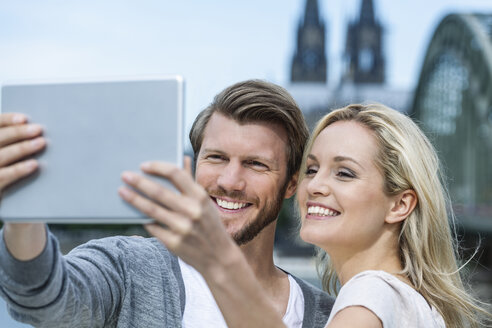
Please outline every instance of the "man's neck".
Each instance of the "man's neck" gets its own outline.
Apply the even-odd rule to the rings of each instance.
[[[261,231],[254,239],[240,247],[243,253],[258,279],[261,280],[270,278],[276,270],[273,260],[273,254],[274,234],[275,226],[272,224]]]
[[[279,313],[284,314],[288,303],[290,290],[287,275],[281,270],[276,267],[273,261],[273,253],[274,239],[276,224],[274,222],[268,226],[257,236],[250,242],[240,247],[248,262],[256,276],[257,280],[273,301]]]

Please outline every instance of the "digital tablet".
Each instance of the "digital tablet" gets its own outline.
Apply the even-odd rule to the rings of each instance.
[[[160,77],[119,80],[66,81],[35,83],[15,83],[2,85],[2,113],[19,112],[27,115],[30,122],[42,125],[47,143],[45,151],[34,156],[39,160],[40,166],[37,173],[7,188],[3,194],[0,206],[0,219],[4,221],[31,222],[39,221],[53,223],[143,223],[151,220],[119,198],[117,190],[122,184],[121,173],[127,170],[140,172],[139,166],[143,162],[151,160],[168,161],[182,167],[183,157],[183,113],[184,83],[181,77]]]

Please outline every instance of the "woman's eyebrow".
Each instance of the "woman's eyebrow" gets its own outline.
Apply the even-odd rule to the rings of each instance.
[[[350,157],[346,156],[336,156],[334,159],[335,162],[338,162],[349,161],[354,163],[360,167],[363,168],[363,166],[358,162],[354,159]]]
[[[307,157],[307,158],[315,161],[319,161],[318,160],[316,156],[312,154],[308,154]]]

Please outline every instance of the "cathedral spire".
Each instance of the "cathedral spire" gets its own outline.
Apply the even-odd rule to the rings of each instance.
[[[345,70],[343,78],[343,82],[349,82],[357,84],[364,84],[368,83],[375,84],[380,84],[384,83],[385,77],[385,58],[383,50],[383,28],[376,18],[374,12],[373,0],[362,0],[359,19],[348,24],[345,54],[344,58],[345,62]]]
[[[320,24],[318,5],[318,4],[317,0],[307,0],[306,3],[305,7],[304,20],[304,25],[315,26]]]
[[[362,0],[361,8],[360,13],[360,23],[364,25],[371,25],[375,23],[374,11],[373,2],[372,0]]]
[[[319,13],[318,0],[306,0],[305,11],[302,19],[299,24],[297,32],[297,44],[292,64],[291,77],[291,82],[317,82],[326,83],[327,79],[327,63],[325,47],[325,25]]]

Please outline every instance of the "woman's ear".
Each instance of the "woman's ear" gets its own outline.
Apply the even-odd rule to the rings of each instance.
[[[288,184],[286,189],[284,198],[286,199],[290,198],[294,195],[296,191],[299,174],[297,173],[293,175],[288,183]]]
[[[394,202],[392,203],[392,207],[389,212],[385,220],[386,223],[396,223],[401,222],[407,218],[411,213],[414,209],[418,201],[417,195],[414,190],[408,189],[395,196],[394,197]]]

